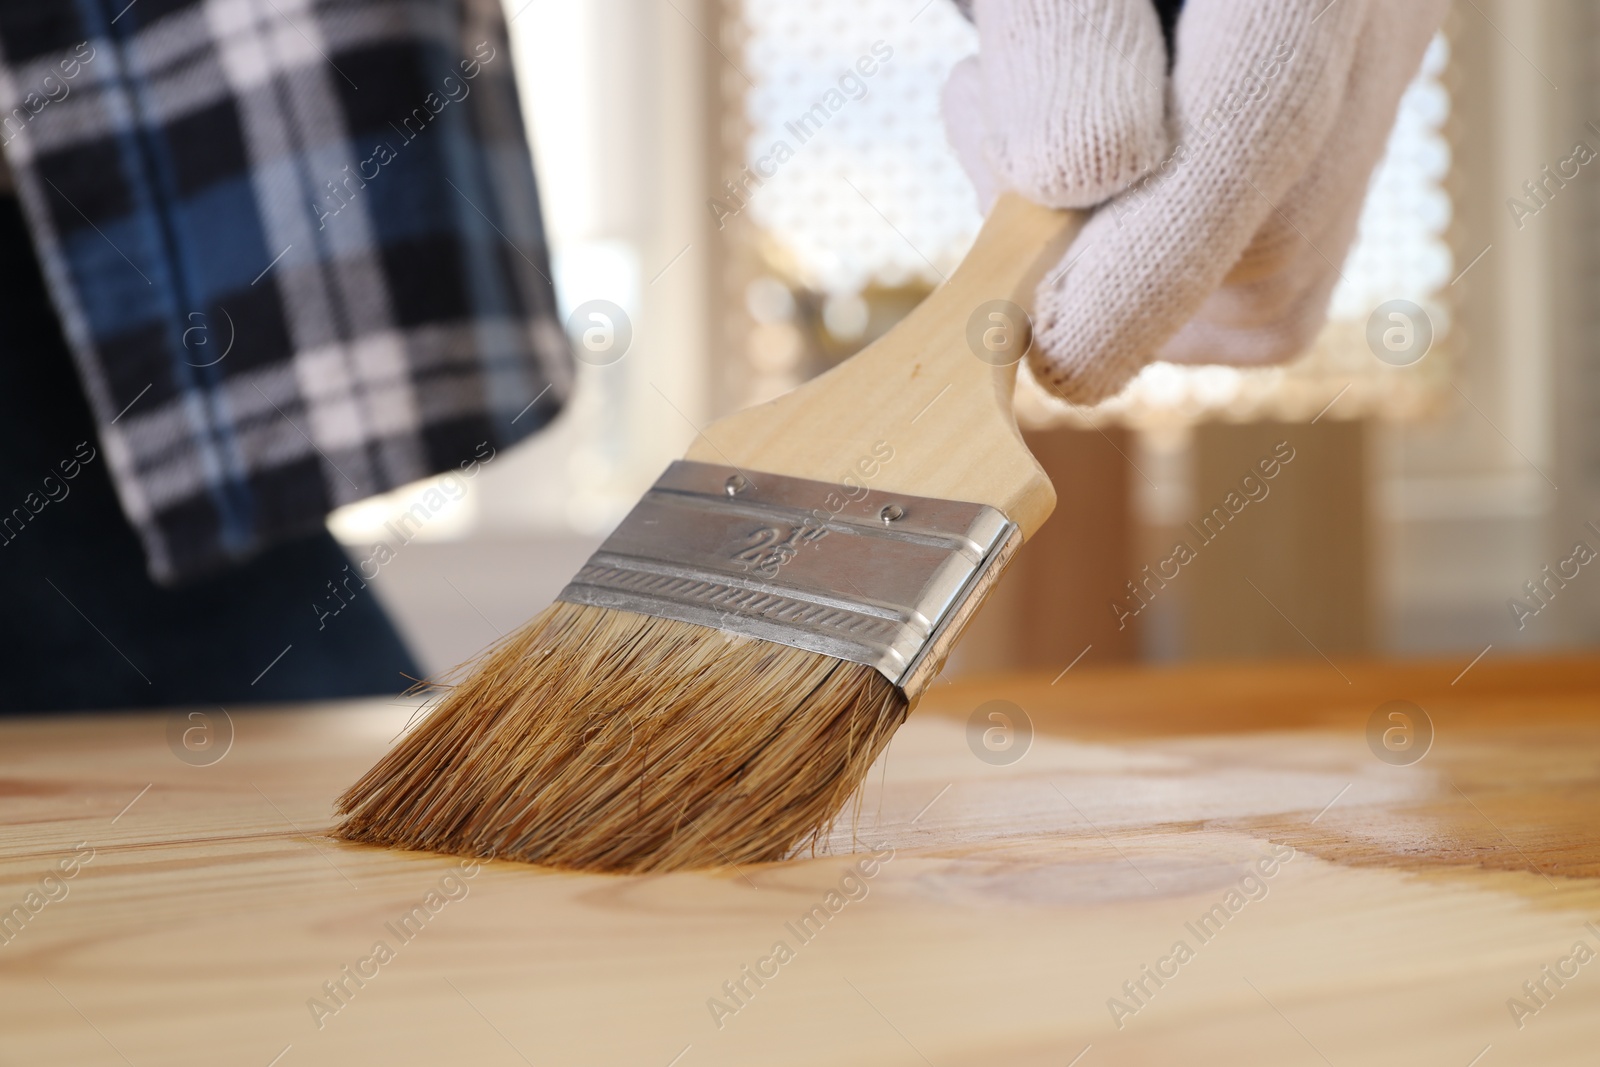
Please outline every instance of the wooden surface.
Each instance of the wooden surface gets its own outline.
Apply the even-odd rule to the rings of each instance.
[[[0,722],[0,909],[22,902],[81,843],[75,875],[0,945],[0,1064],[629,1064],[1098,1065],[1121,1064],[1592,1064],[1600,1035],[1600,960],[1586,963],[1518,1027],[1506,1002],[1583,943],[1599,949],[1600,803],[1600,660],[1498,662],[1493,654],[1461,675],[1465,661],[1387,667],[1325,662],[1148,673],[1112,668],[937,685],[895,740],[860,809],[855,835],[893,857],[847,882],[849,827],[834,839],[835,854],[737,871],[637,878],[560,874],[487,863],[470,880],[444,880],[455,861],[344,845],[324,837],[332,797],[383,750],[410,710],[380,702],[233,713],[233,747],[212,766],[187,766],[170,750],[166,715]],[[1392,699],[1414,700],[1437,727],[1431,751],[1411,767],[1379,762],[1364,737],[1371,711]],[[997,698],[1022,707],[1037,730],[1025,757],[1005,767],[981,762],[968,746],[967,715]],[[793,954],[719,1029],[706,1002],[783,940]],[[308,1002],[381,941],[394,953],[319,1029]],[[1108,1002],[1182,940],[1193,954],[1118,1027]],[[839,905],[809,942],[785,925],[832,901]],[[403,942],[390,926],[419,904],[425,921]],[[1247,883],[1252,865],[1275,849],[1293,857]],[[1217,905],[1226,915],[1203,941],[1190,928]]]
[[[1054,266],[1083,223],[1082,213],[1046,209],[1011,194],[1001,196],[964,260],[949,280],[885,335],[847,361],[774,400],[717,420],[685,452],[688,459],[835,483],[865,477],[868,488],[993,505],[1019,524],[1029,538],[1054,508],[1055,495],[1046,476],[1024,445],[1012,409],[1017,364],[996,367],[978,357],[968,338],[972,318],[989,301],[1006,301],[1024,310],[1031,309],[1035,285],[1046,270]],[[893,458],[879,465],[884,444]]]

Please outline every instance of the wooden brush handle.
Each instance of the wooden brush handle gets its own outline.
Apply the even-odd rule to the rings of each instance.
[[[777,399],[714,422],[688,449],[687,459],[837,483],[849,477],[875,490],[988,504],[1004,512],[1030,537],[1055,507],[1054,489],[1022,441],[1012,409],[1016,365],[996,366],[979,358],[969,341],[969,332],[979,336],[990,323],[981,305],[1004,300],[1031,311],[1034,289],[1044,272],[1056,266],[1084,220],[1082,213],[1042,208],[1012,193],[997,201],[968,255],[951,277],[898,325],[854,357]]]

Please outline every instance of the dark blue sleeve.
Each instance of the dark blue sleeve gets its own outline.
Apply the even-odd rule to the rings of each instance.
[[[1184,0],[1153,0],[1158,13],[1167,43],[1169,56],[1173,55],[1174,47],[1174,36],[1177,19],[1182,8]]]

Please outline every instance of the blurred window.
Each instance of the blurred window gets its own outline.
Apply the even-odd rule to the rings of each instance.
[[[741,23],[742,68],[752,83],[734,85],[744,121],[719,211],[751,228],[744,292],[747,400],[764,399],[841,359],[886,329],[958,263],[981,222],[969,184],[945,142],[939,112],[939,92],[951,66],[977,49],[976,33],[946,0],[919,6],[899,0],[823,0],[800,6],[776,0],[748,0],[729,8]],[[1144,428],[1216,418],[1309,418],[1344,389],[1332,417],[1408,417],[1429,409],[1447,389],[1449,306],[1444,297],[1456,268],[1446,236],[1453,210],[1444,182],[1451,161],[1445,126],[1451,103],[1442,78],[1450,57],[1447,41],[1439,36],[1403,101],[1386,156],[1373,178],[1358,235],[1332,300],[1330,324],[1311,352],[1289,367],[1248,370],[1154,364],[1101,413]],[[1375,359],[1366,341],[1368,319],[1379,305],[1400,297],[1425,308],[1435,333],[1433,357],[1404,375]],[[1029,421],[1046,424],[1063,417],[1062,406],[1025,384],[1021,414]]]

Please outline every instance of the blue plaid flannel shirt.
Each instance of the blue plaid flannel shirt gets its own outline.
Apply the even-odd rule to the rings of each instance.
[[[168,584],[241,559],[276,542],[317,529],[332,508],[447,469],[534,432],[557,414],[572,385],[571,355],[557,318],[543,231],[499,0],[0,0],[0,139],[127,517],[142,538],[151,575]]]

